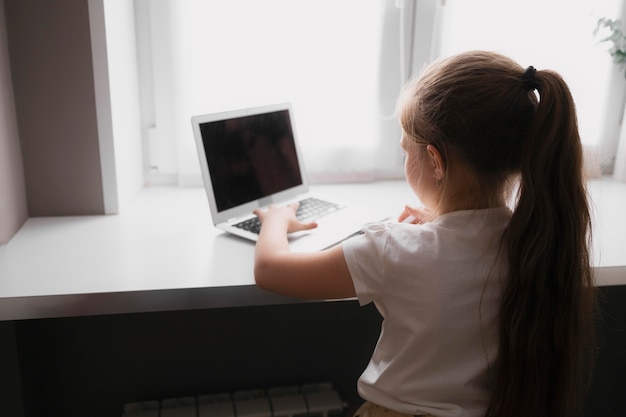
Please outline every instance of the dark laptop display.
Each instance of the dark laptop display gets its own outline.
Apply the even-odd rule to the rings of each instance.
[[[203,123],[199,126],[205,151],[210,177],[218,211],[226,210],[285,190],[302,184],[303,180],[301,176],[289,111],[285,109],[277,111]]]

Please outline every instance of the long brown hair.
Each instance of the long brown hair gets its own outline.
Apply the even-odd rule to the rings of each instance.
[[[499,349],[487,412],[487,417],[571,416],[580,410],[586,384],[589,380],[594,349],[593,322],[595,290],[589,252],[591,235],[591,224],[583,168],[582,151],[573,99],[565,81],[555,72],[522,67],[507,57],[485,51],[474,51],[455,56],[432,65],[406,89],[400,105],[400,120],[405,133],[417,141],[430,143],[442,153],[444,160],[460,158],[469,164],[481,180],[476,191],[485,195],[503,193],[512,178],[516,178],[518,191],[511,220],[503,238],[501,250],[508,262],[508,277],[504,287],[499,310]]]

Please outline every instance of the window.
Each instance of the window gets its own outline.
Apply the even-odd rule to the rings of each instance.
[[[357,180],[401,175],[401,162],[397,144],[401,133],[394,113],[397,95],[407,76],[405,57],[400,51],[409,35],[413,12],[412,1],[406,8],[403,2],[347,0],[294,1],[290,0],[255,0],[219,1],[187,0],[183,1],[138,1],[136,12],[139,19],[149,16],[149,24],[137,24],[144,34],[137,33],[140,46],[150,49],[152,65],[140,71],[154,79],[142,96],[153,98],[152,110],[148,112],[149,181],[171,180],[176,177],[181,185],[196,184],[202,181],[189,120],[194,115],[277,102],[291,102],[294,108],[297,132],[312,180]]]
[[[193,115],[287,100],[294,105],[296,127],[312,181],[355,180],[402,177],[402,163],[397,143],[401,133],[394,113],[397,96],[405,80],[437,55],[445,56],[468,49],[490,49],[507,54],[524,66],[554,69],[562,74],[570,86],[578,108],[581,136],[586,145],[600,153],[605,167],[614,159],[626,83],[593,33],[598,17],[620,17],[621,1],[526,0],[513,3],[494,0],[379,0],[375,1],[343,0],[296,1],[292,0],[184,0],[135,0],[147,184],[174,183],[199,186],[201,177],[189,121]]]

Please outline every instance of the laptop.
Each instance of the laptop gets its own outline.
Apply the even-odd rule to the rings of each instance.
[[[320,197],[311,195],[296,134],[292,108],[289,102],[197,116],[192,117],[192,125],[204,184],[214,225],[226,232],[256,242],[260,225],[252,210],[266,208],[271,204],[282,205],[297,201],[301,202],[297,215],[301,219],[318,221],[317,229],[295,233],[288,235],[290,250],[312,252],[331,247],[351,236],[359,233],[365,223],[384,219],[363,208],[354,207]],[[312,215],[306,213],[311,210],[320,212]]]

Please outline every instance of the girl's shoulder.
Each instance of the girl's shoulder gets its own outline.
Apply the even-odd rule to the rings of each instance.
[[[405,254],[411,256],[427,257],[432,256],[439,257],[443,254],[448,254],[464,248],[471,250],[490,246],[491,242],[499,241],[510,221],[511,213],[507,207],[494,209],[459,211],[445,214],[430,222],[422,224],[411,224],[394,222],[374,223],[366,225],[363,229],[362,237],[349,245],[358,245],[364,249],[370,247],[369,251],[375,252],[382,258],[389,256],[395,257],[395,254]]]

